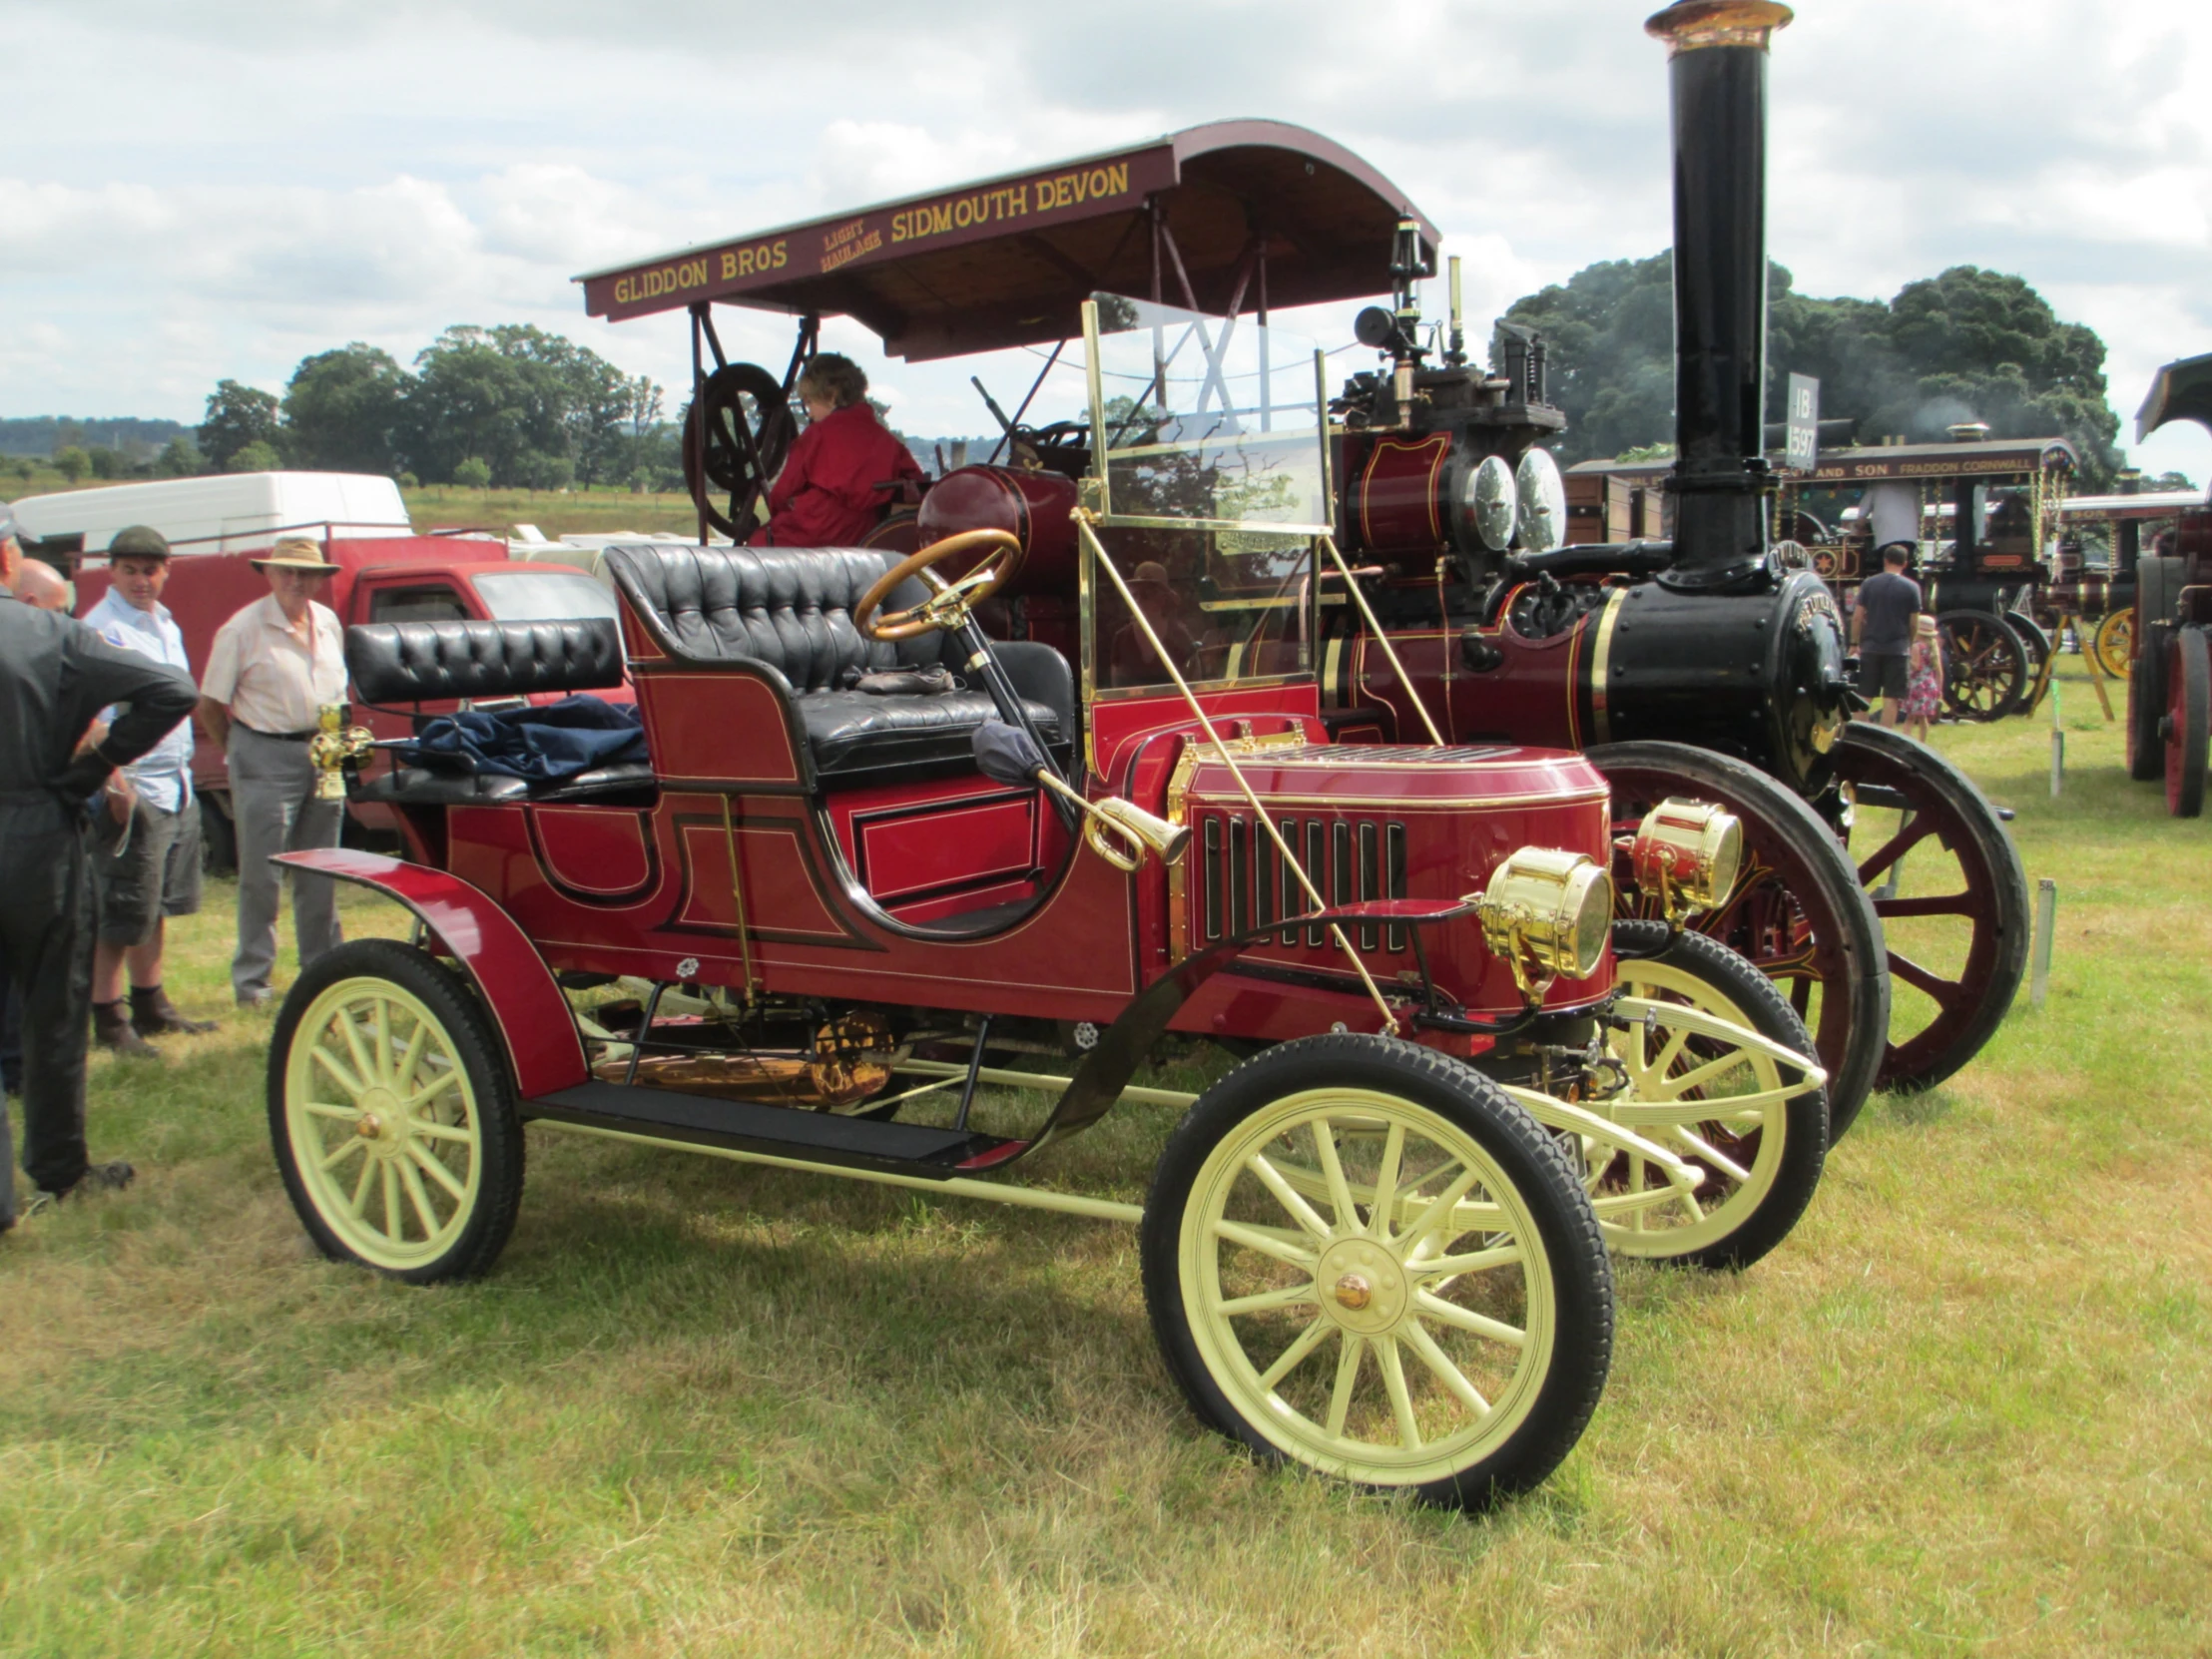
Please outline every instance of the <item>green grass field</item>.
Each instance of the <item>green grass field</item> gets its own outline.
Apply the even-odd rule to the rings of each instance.
[[[228,1009],[226,890],[183,932],[172,982],[185,1006],[226,1022],[155,1065],[94,1061],[94,1154],[138,1161],[131,1193],[31,1221],[0,1245],[0,1655],[1122,1654],[1311,1655],[2205,1654],[2212,1644],[2212,1119],[2193,1068],[2212,1028],[2212,825],[2167,820],[2159,791],[2124,781],[2117,731],[2070,685],[2068,794],[2048,800],[2046,726],[1941,731],[1936,742],[2007,806],[2031,875],[2060,883],[2056,962],[2045,1008],[2020,1007],[1977,1063],[1936,1095],[1871,1103],[1795,1237],[1737,1278],[1624,1268],[1613,1380],[1587,1437],[1545,1489],[1484,1518],[1429,1512],[1255,1464],[1196,1425],[1153,1352],[1130,1230],[531,1131],[529,1187],[513,1245],[486,1281],[415,1291],[311,1259],[271,1162],[262,1094],[267,1018]],[[1138,1197],[1171,1112],[1133,1109],[1054,1157],[1054,1179],[1117,1199]],[[394,913],[355,901],[353,930],[397,930]]]

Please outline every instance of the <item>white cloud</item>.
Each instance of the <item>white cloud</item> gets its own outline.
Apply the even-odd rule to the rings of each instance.
[[[1133,0],[1076,28],[1065,11],[987,0],[930,9],[858,0],[832,7],[670,0],[648,11],[578,0],[17,0],[0,14],[0,59],[15,67],[0,214],[0,412],[194,414],[219,375],[278,386],[302,353],[365,337],[407,358],[448,322],[520,319],[559,329],[667,382],[687,371],[684,331],[666,318],[611,328],[583,317],[572,274],[656,251],[1086,151],[1205,120],[1255,114],[1311,125],[1366,156],[1421,204],[1465,261],[1473,332],[1511,298],[1597,259],[1648,255],[1667,241],[1664,55],[1640,30],[1656,0]],[[1955,263],[2016,271],[2110,343],[2114,405],[2129,416],[2156,363],[2212,344],[2212,44],[2195,0],[1808,0],[1775,51],[1773,250],[1809,292],[1878,295]],[[913,426],[982,430],[962,368],[892,366],[879,377]],[[726,344],[782,364],[789,329],[770,316],[728,314]],[[2161,437],[2145,457],[2207,471],[2201,436]],[[835,322],[830,337],[870,360],[872,341]],[[1026,377],[1011,359],[985,371],[994,386]]]

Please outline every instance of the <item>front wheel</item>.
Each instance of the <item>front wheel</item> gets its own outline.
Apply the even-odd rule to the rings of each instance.
[[[1560,1144],[1488,1080],[1448,1057],[1394,1039],[1335,1034],[1287,1042],[1236,1068],[1196,1101],[1164,1151],[1143,1215],[1141,1246],[1148,1309],[1169,1368],[1201,1417],[1258,1453],[1374,1487],[1411,1490],[1424,1500],[1467,1508],[1540,1482],[1573,1447],[1595,1406],[1610,1363],[1613,1284],[1593,1211]]]
[[[2114,608],[2099,621],[2085,650],[2093,654],[2096,665],[2107,678],[2125,681],[2135,657],[2134,616],[2133,608]]]
[[[288,992],[274,1033],[269,1066],[268,1106],[275,1153],[293,1207],[321,1252],[417,1285],[473,1277],[489,1269],[511,1233],[524,1181],[524,1141],[505,1059],[480,1005],[456,974],[419,949],[389,939],[347,941],[310,964]]]
[[[1994,723],[2017,710],[2030,685],[2029,657],[2019,634],[1994,612],[1960,611],[1940,614],[1938,624],[1945,675],[1944,697],[1947,708],[1960,720]]]
[[[1804,1025],[1770,979],[1736,953],[1694,930],[1669,934],[1665,922],[1616,923],[1616,946],[1661,945],[1648,955],[1623,955],[1616,971],[1624,1012],[1644,1003],[1646,1017],[1629,1016],[1608,1033],[1608,1049],[1626,1077],[1621,1091],[1592,1109],[1704,1170],[1706,1181],[1694,1192],[1681,1191],[1647,1159],[1593,1142],[1585,1143],[1586,1177],[1608,1247],[1622,1255],[1712,1269],[1740,1269],[1760,1260],[1788,1236],[1808,1206],[1820,1180],[1829,1138],[1826,1089],[1759,1047],[1669,1020],[1669,1010],[1683,1008],[1727,1022],[1801,1057],[1813,1047]]]

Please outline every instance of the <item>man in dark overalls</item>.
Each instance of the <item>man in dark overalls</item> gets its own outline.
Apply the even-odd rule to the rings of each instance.
[[[11,511],[0,503],[0,946],[20,995],[25,1169],[41,1194],[33,1208],[82,1192],[126,1186],[135,1172],[125,1163],[89,1166],[85,1138],[85,1083],[92,945],[88,799],[118,766],[134,761],[190,715],[198,695],[189,677],[143,656],[114,647],[78,622],[22,603],[13,596],[22,556]],[[92,722],[111,704],[126,705],[100,742],[79,748]],[[0,1182],[0,1231],[14,1223],[13,1169]]]

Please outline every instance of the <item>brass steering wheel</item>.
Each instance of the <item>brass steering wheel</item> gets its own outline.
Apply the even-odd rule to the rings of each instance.
[[[865,639],[888,642],[911,638],[936,630],[952,631],[965,624],[970,606],[996,592],[1020,570],[1024,557],[1020,540],[1002,529],[977,529],[950,535],[905,557],[871,585],[851,612],[852,624]],[[876,611],[900,584],[919,574],[935,589],[921,604],[877,617]],[[950,584],[931,573],[935,564],[980,547],[993,549],[974,569]]]

